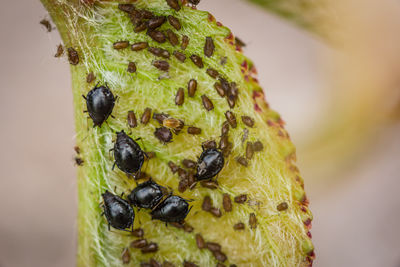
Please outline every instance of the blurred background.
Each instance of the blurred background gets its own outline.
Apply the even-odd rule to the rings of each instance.
[[[400,267],[400,193],[400,51],[400,2],[393,0],[310,1],[298,0],[251,0],[259,5],[242,0],[203,0],[198,8],[208,10],[247,44],[244,51],[255,63],[259,72],[259,80],[266,92],[267,101],[280,112],[298,149],[298,164],[305,180],[306,189],[314,216],[312,232],[317,255],[315,266],[323,267],[338,266],[375,266]],[[49,33],[38,23],[42,18],[50,18],[38,0],[3,0],[0,12],[0,51],[1,67],[0,112],[1,116],[0,149],[0,266],[75,266],[76,224],[75,220],[77,203],[74,161],[74,128],[69,68],[66,60],[53,58],[60,40],[56,30]]]

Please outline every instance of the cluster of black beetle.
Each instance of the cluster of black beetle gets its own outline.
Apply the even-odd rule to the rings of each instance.
[[[128,195],[126,200],[119,196],[113,194],[107,191],[102,195],[104,203],[104,213],[108,222],[109,229],[111,226],[117,229],[127,231],[126,229],[133,227],[133,223],[135,215],[132,206],[151,210],[152,219],[157,219],[166,222],[183,222],[191,208],[186,200],[180,197],[167,192],[166,188],[159,185],[151,179],[139,185]],[[141,148],[137,142],[130,137],[123,131],[117,132],[117,138],[113,150],[115,161],[113,168],[116,166],[129,176],[134,176],[140,172],[145,159],[146,154]],[[96,85],[87,95],[82,97],[86,100],[87,111],[95,126],[101,126],[108,118],[111,114],[115,104],[116,99],[107,85],[100,86]],[[220,150],[213,148],[205,149],[203,146],[203,151],[197,162],[197,171],[195,175],[196,181],[207,180],[214,178],[220,172],[224,165],[224,157]]]

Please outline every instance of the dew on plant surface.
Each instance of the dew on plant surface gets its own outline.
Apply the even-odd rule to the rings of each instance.
[[[179,44],[179,40],[177,35],[170,29],[169,28],[166,32],[167,36],[168,39],[171,44],[171,45],[175,46]]]
[[[139,51],[147,48],[148,47],[148,43],[146,42],[138,42],[131,45],[131,50],[134,51]]]
[[[182,38],[181,49],[184,50],[186,49],[189,43],[190,39],[187,35],[183,35]]]
[[[214,106],[210,99],[205,95],[202,95],[201,97],[204,108],[208,111],[212,110],[213,108],[214,110]]]
[[[181,28],[181,24],[179,20],[180,19],[178,19],[175,17],[171,15],[168,16],[168,21],[170,25],[174,27],[176,30],[180,30]]]
[[[214,87],[218,94],[222,97],[226,96],[225,95],[225,92],[223,88],[222,87],[221,83],[220,82],[216,82],[214,85]]]
[[[245,203],[247,199],[247,195],[245,194],[241,194],[243,195],[239,195],[235,197],[234,196],[234,201],[239,204],[241,204]]]
[[[50,21],[46,19],[42,19],[40,22],[40,24],[44,26],[47,31],[47,32],[51,32],[52,31],[52,27]]]
[[[79,62],[79,57],[78,53],[74,48],[70,47],[66,50],[68,51],[68,55],[69,63],[72,65],[77,65]]]
[[[201,184],[201,186],[209,189],[214,190],[218,188],[218,183],[215,181],[203,181],[199,184]]]
[[[237,223],[233,226],[234,230],[244,230],[245,228],[245,227],[244,223],[240,222],[238,223]]]
[[[280,203],[277,207],[277,210],[280,211],[284,211],[288,209],[288,204],[285,202]]]
[[[147,240],[145,239],[139,239],[135,240],[130,243],[130,247],[133,248],[142,248],[147,246],[148,244]]]
[[[205,242],[201,234],[197,234],[195,235],[196,243],[197,247],[200,249],[206,248],[205,247]]]
[[[152,31],[148,31],[148,35],[155,41],[159,43],[164,43],[166,41],[166,37],[164,33],[157,30],[150,30]]]
[[[226,193],[224,193],[223,196],[223,207],[226,212],[231,212],[232,210],[232,203],[230,195]]]
[[[253,145],[253,149],[255,152],[259,152],[263,150],[264,148],[264,147],[261,141],[256,141]]]
[[[189,126],[187,130],[188,134],[194,135],[198,135],[201,134],[202,131],[201,128],[191,126],[190,128]]]
[[[243,123],[247,126],[252,128],[254,125],[254,119],[250,118],[252,117],[246,116],[242,116],[241,118]]]
[[[166,17],[164,16],[158,16],[160,17],[155,17],[151,18],[148,22],[148,25],[147,25],[149,29],[153,29],[152,30],[157,28],[161,26],[161,25],[165,23],[166,19]]]
[[[206,71],[206,72],[209,76],[213,78],[217,78],[219,75],[218,71],[212,68],[208,68]]]
[[[86,82],[88,83],[92,83],[96,78],[93,72],[91,72],[87,74],[86,78]]]
[[[183,62],[185,62],[186,58],[185,54],[182,53],[178,51],[174,51],[173,54],[175,57],[176,58],[180,61]]]
[[[129,62],[128,65],[127,71],[130,73],[135,73],[136,71],[136,64],[133,62]]]
[[[212,38],[210,37],[206,37],[206,40],[204,48],[204,53],[206,57],[211,57],[213,55],[215,48],[215,46]]]
[[[156,56],[165,58],[169,59],[170,57],[170,53],[166,50],[161,48],[155,47],[150,47],[149,46],[148,51],[151,53]]]
[[[179,1],[177,0],[166,0],[167,4],[173,9],[177,11],[179,11],[181,8],[179,4]]]
[[[142,124],[146,125],[149,121],[151,117],[151,115],[152,109],[150,108],[145,108],[143,115],[142,113],[141,122]]]
[[[179,88],[176,94],[175,99],[175,104],[179,106],[181,106],[184,102],[184,90],[183,88]]]
[[[128,125],[130,128],[134,128],[137,127],[137,121],[136,116],[134,112],[135,111],[128,111],[127,120]]]
[[[200,68],[203,68],[204,66],[202,58],[197,55],[194,54],[190,56],[190,58],[195,65]]]
[[[236,160],[239,164],[245,167],[249,166],[248,165],[248,163],[247,159],[241,156],[239,157],[237,157]]]
[[[150,243],[146,246],[142,248],[141,247],[141,251],[143,254],[152,253],[158,251],[158,247],[157,243],[152,242]]]
[[[228,110],[225,114],[225,116],[227,120],[232,128],[236,128],[237,127],[237,123],[235,114],[233,112],[229,111]]]
[[[254,213],[250,213],[249,218],[249,224],[252,229],[255,229],[257,226],[257,222],[256,215]]]
[[[246,158],[247,160],[251,160],[252,159],[254,154],[253,143],[251,142],[247,142],[246,147]]]
[[[170,66],[168,62],[166,61],[158,60],[156,60],[152,62],[153,66],[154,66],[160,70],[164,71],[168,71]]]
[[[129,41],[118,41],[113,43],[113,48],[117,50],[124,49],[128,47],[129,45]]]
[[[124,249],[121,256],[122,258],[123,265],[124,264],[128,264],[130,262],[131,258],[130,252],[128,248],[124,248]]]
[[[154,133],[155,137],[161,141],[161,142],[165,144],[171,142],[173,137],[172,134],[172,133],[169,128],[162,126],[164,127],[156,128],[156,129]]]
[[[189,97],[193,97],[194,96],[197,89],[197,81],[195,79],[191,79],[188,83],[188,93]]]
[[[57,58],[62,56],[64,53],[64,49],[62,45],[63,44],[59,44],[57,47],[57,50],[55,55],[53,56]]]

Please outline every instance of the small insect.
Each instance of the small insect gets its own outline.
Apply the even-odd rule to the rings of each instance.
[[[78,153],[78,156],[81,152],[81,150],[79,146],[74,146],[74,149],[77,155]]]
[[[169,196],[154,209],[151,213],[152,219],[157,219],[166,222],[183,222],[186,217],[190,211],[191,208],[186,200],[178,196]]]
[[[246,116],[242,116],[241,119],[242,117],[242,122],[247,126],[252,128],[254,125],[254,119],[250,118],[252,117]]]
[[[147,48],[148,47],[148,43],[146,42],[138,42],[131,45],[131,50],[134,51],[139,51]]]
[[[174,267],[176,266],[172,263],[167,261],[164,261],[162,265],[162,267]],[[157,266],[153,266],[151,267],[155,267]]]
[[[249,224],[252,229],[255,229],[257,226],[257,219],[255,214],[254,213],[250,213],[249,220]]]
[[[134,189],[131,192],[127,197],[130,204],[140,208],[153,209],[160,202],[167,191],[166,188],[163,187],[151,180],[149,180],[140,184]]]
[[[168,62],[166,61],[158,60],[156,60],[152,62],[153,66],[154,66],[160,70],[164,71],[168,71],[170,66]]]
[[[163,113],[154,113],[153,115],[153,119],[157,120],[159,122],[157,123],[163,124],[164,120],[165,120],[170,117],[168,116],[170,115]]]
[[[193,97],[194,96],[197,89],[197,81],[195,79],[191,79],[188,83],[188,93],[189,97]]]
[[[181,28],[181,24],[179,20],[180,19],[178,19],[175,17],[171,15],[168,16],[168,21],[170,25],[174,27],[176,30],[180,30]]]
[[[114,153],[115,162],[112,169],[114,169],[115,165],[123,172],[129,175],[135,174],[139,172],[144,162],[144,152],[137,143],[122,130],[121,132],[117,132],[117,139],[114,145],[113,151]]]
[[[220,62],[221,65],[225,65],[227,62],[227,57],[225,56],[223,57],[221,57]]]
[[[245,227],[244,223],[240,222],[238,223],[237,223],[233,226],[234,230],[244,230],[245,228]]]
[[[209,212],[214,216],[217,217],[221,217],[222,215],[221,210],[218,208],[212,207]]]
[[[184,102],[184,90],[183,88],[179,88],[176,94],[175,100],[175,104],[179,106],[181,106]]]
[[[127,228],[133,227],[133,223],[135,216],[134,211],[127,201],[118,196],[113,194],[107,191],[101,195],[104,202],[104,213],[108,222],[108,227],[110,231],[110,226],[116,229],[121,230],[127,231]]]
[[[133,241],[132,241],[130,245],[130,247],[135,248],[142,248],[148,245],[148,243],[146,239],[138,239]]]
[[[225,114],[225,116],[227,120],[232,128],[236,128],[237,127],[237,123],[235,114],[233,112],[229,111],[228,110]]]
[[[221,245],[217,244],[219,243],[211,242],[206,242],[206,248],[212,252],[216,251],[220,251],[221,249]]]
[[[193,5],[198,5],[200,2],[200,0],[189,0],[187,1]]]
[[[186,178],[182,179],[181,179],[178,186],[178,191],[182,193],[185,192],[189,185],[188,179]]]
[[[155,16],[152,12],[148,10],[143,9],[139,11],[141,12],[141,14],[144,19],[151,19],[155,17]]]
[[[190,225],[187,223],[186,222],[183,226],[184,231],[189,233],[193,232],[194,228]]]
[[[144,236],[144,232],[142,228],[136,228],[138,229],[134,229],[132,232],[132,235],[136,237],[142,237]]]
[[[246,45],[239,37],[235,37],[235,44],[240,47],[243,48],[241,47],[246,47]]]
[[[175,134],[177,134],[181,131],[184,126],[184,122],[181,120],[180,120],[173,118],[168,118],[162,121],[163,126],[164,126],[173,130]]]
[[[207,181],[203,181],[200,183],[202,187],[203,187],[214,190],[218,188],[218,183],[215,181],[211,181],[205,180]]]
[[[182,53],[178,51],[174,51],[173,54],[175,57],[176,58],[180,61],[183,62],[185,62],[186,58],[185,54]]]
[[[166,17],[164,16],[158,16],[160,17],[155,17],[150,19],[148,22],[148,28],[153,30],[154,29],[158,28],[159,27],[163,24],[165,23],[166,19]]]
[[[166,0],[167,4],[173,9],[177,11],[179,11],[181,8],[179,4],[178,0]]]
[[[215,46],[212,38],[210,37],[206,37],[206,40],[204,48],[204,53],[206,57],[211,57],[213,55],[215,48]]]
[[[134,32],[137,33],[141,32],[147,29],[147,25],[145,21],[141,21],[139,22],[138,22],[134,29]]]
[[[82,166],[84,162],[82,158],[78,157],[75,157],[74,160],[75,160],[75,164],[78,166]]]
[[[137,121],[136,116],[134,112],[134,111],[130,110],[132,111],[128,111],[127,120],[128,125],[130,128],[134,128],[137,127]]]
[[[209,140],[207,141],[206,141],[202,143],[202,147],[204,147],[204,149],[216,149],[217,147],[217,145],[215,141],[213,140]]]
[[[235,97],[232,95],[228,95],[227,97],[227,101],[230,108],[234,108],[236,103],[236,97]]]
[[[172,133],[169,128],[162,126],[164,127],[156,128],[154,134],[156,137],[158,139],[163,143],[165,144],[171,142],[173,137],[172,134]]]
[[[196,243],[198,248],[201,249],[205,248],[205,242],[202,236],[200,235],[202,234],[197,234],[195,235]]]
[[[190,169],[194,169],[196,166],[196,162],[192,160],[188,159],[184,159],[183,161],[182,159],[182,165],[186,168]]]
[[[141,122],[142,124],[146,125],[149,121],[151,117],[152,109],[150,108],[145,108],[143,115],[142,113]]]
[[[78,52],[73,48],[71,47],[67,49],[68,53],[69,64],[70,63],[72,65],[77,65],[79,62],[79,57]]]
[[[154,47],[150,47],[149,46],[148,51],[157,56],[169,59],[170,58],[170,54],[167,50],[160,48]]]
[[[248,166],[248,162],[247,159],[241,156],[239,157],[237,157],[236,160],[239,164],[246,167]]]
[[[229,145],[230,141],[229,143],[229,136],[227,135],[222,135],[221,140],[220,138],[219,148],[222,150],[226,149]]]
[[[209,76],[213,78],[217,78],[219,75],[218,71],[212,68],[208,68],[206,71],[206,72]]]
[[[93,72],[90,72],[86,77],[86,82],[89,83],[93,82],[96,78]]]
[[[213,253],[212,251],[213,255],[217,261],[224,262],[227,260],[227,256],[221,251],[213,251]]]
[[[183,267],[200,267],[198,265],[192,262],[190,262],[185,260],[183,264]]]
[[[229,93],[231,89],[229,82],[224,78],[219,78],[219,80],[221,84],[223,91],[224,89],[225,95],[229,95]]]
[[[158,247],[157,243],[152,242],[150,243],[146,246],[141,249],[141,252],[144,254],[148,253],[152,253],[158,251]]]
[[[253,143],[251,142],[247,142],[246,147],[246,159],[251,160],[253,158],[254,152],[253,147]]]
[[[63,55],[64,54],[64,50],[62,44],[59,44],[57,47],[57,51],[55,55],[53,56],[57,58]]]
[[[241,204],[245,203],[247,199],[247,195],[245,194],[241,194],[243,195],[239,195],[234,198],[234,201],[239,204]]]
[[[261,141],[256,141],[253,145],[253,149],[255,152],[259,152],[263,150],[264,148],[264,147]]]
[[[94,127],[97,126],[101,127],[102,123],[108,119],[111,114],[115,104],[116,99],[110,90],[107,85],[105,85],[98,87],[97,85],[87,94],[86,98],[83,94],[82,96],[86,101],[87,111],[92,119],[94,123]]]
[[[128,264],[130,262],[131,258],[131,256],[128,248],[124,248],[124,249],[121,256],[122,258],[123,265],[124,264]]]
[[[197,55],[194,54],[190,56],[190,58],[195,65],[200,68],[203,68],[204,66],[202,58]]]
[[[284,211],[288,209],[288,204],[285,202],[283,202],[278,205],[277,206],[277,210],[280,211]]]
[[[232,210],[232,204],[231,199],[229,194],[225,193],[224,195],[223,193],[223,207],[226,212],[231,212]]]
[[[183,35],[182,38],[181,49],[184,50],[186,49],[189,43],[190,39],[187,35]]]
[[[173,173],[176,173],[177,172],[179,168],[176,164],[171,161],[170,162],[169,160],[168,165]]]
[[[212,205],[212,201],[210,197],[209,196],[205,196],[203,200],[202,207],[203,210],[206,211],[210,211],[213,206]]]
[[[50,21],[46,19],[42,19],[40,22],[40,24],[44,26],[46,28],[47,32],[51,32],[52,31],[52,27]]]
[[[201,128],[191,126],[190,128],[189,126],[187,130],[188,134],[194,135],[198,135],[201,134],[202,131]]]
[[[222,169],[224,165],[224,157],[219,149],[204,149],[204,147],[203,146],[203,151],[197,163],[197,172],[195,176],[196,180],[207,180],[212,178],[218,174]]]
[[[162,32],[155,30],[150,30],[152,31],[148,31],[148,35],[155,41],[159,43],[164,43],[166,40],[166,36]]]
[[[128,65],[127,71],[130,73],[135,73],[136,71],[136,64],[133,62],[129,62]]]
[[[161,267],[161,264],[154,259],[152,257],[149,262],[150,263],[152,267]]]
[[[171,45],[175,46],[179,44],[179,40],[177,36],[172,30],[169,29],[166,31],[168,39],[171,44]]]
[[[119,8],[120,10],[125,12],[130,13],[135,10],[135,6],[132,4],[119,4],[118,6],[118,10]]]
[[[214,87],[218,94],[222,97],[226,96],[225,95],[225,92],[223,88],[222,87],[221,83],[220,82],[216,82],[214,85]]]
[[[229,132],[229,124],[226,120],[222,125],[221,130],[221,136],[224,136],[228,134]]]
[[[212,110],[214,107],[213,103],[211,101],[206,95],[202,95],[201,97],[204,108],[208,111]]]
[[[113,43],[113,48],[117,50],[123,49],[128,47],[129,45],[129,41],[120,41]]]

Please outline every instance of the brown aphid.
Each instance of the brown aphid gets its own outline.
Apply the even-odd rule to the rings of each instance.
[[[177,172],[179,168],[174,162],[170,161],[169,160],[168,165],[169,167],[173,173],[176,173]]]
[[[220,140],[219,147],[222,150],[226,149],[229,145],[230,142],[229,139],[228,135],[223,135]]]
[[[187,35],[183,35],[182,38],[181,49],[184,50],[186,49],[189,43],[190,39]]]
[[[128,264],[130,262],[131,258],[130,252],[128,248],[124,248],[124,249],[122,253],[122,260],[123,264]]]
[[[222,152],[223,152],[223,156],[226,158],[229,156],[233,149],[233,145],[232,142],[228,142],[226,147],[224,148]]]
[[[206,72],[209,76],[213,78],[217,78],[219,76],[219,72],[216,70],[212,68],[208,68],[206,71]]]
[[[246,128],[243,129],[243,134],[241,142],[242,141],[243,144],[247,139],[249,134],[249,130]]]
[[[221,136],[225,136],[226,135],[229,133],[229,125],[228,121],[226,121],[222,124],[221,131]]]
[[[168,39],[171,44],[171,45],[175,46],[179,44],[179,40],[178,37],[172,30],[168,29],[166,32]]]
[[[151,152],[146,152],[145,155],[145,160],[149,160],[156,157],[156,156],[155,152],[149,151]]]
[[[285,202],[283,202],[278,205],[277,206],[277,210],[280,211],[284,211],[288,209],[288,204]]]
[[[194,161],[189,159],[186,159],[182,160],[182,165],[187,168],[192,169],[194,169],[197,165],[198,164]]]
[[[224,97],[225,96],[225,92],[223,88],[222,87],[221,83],[217,82],[214,84],[214,87],[218,94],[222,97]]]
[[[187,130],[188,134],[194,135],[198,135],[201,134],[202,131],[201,128],[191,126],[190,128],[189,126]]]
[[[90,72],[86,77],[86,82],[89,83],[93,82],[96,78],[93,72]]]
[[[183,62],[185,62],[186,58],[186,55],[178,51],[174,51],[173,54],[175,57],[176,58],[180,61]]]
[[[234,198],[234,201],[239,204],[242,204],[246,202],[247,200],[247,196],[246,194],[242,194],[237,196]]]
[[[196,181],[194,173],[190,172],[188,176],[188,183],[191,190],[196,186]]]
[[[130,245],[130,247],[135,248],[143,248],[147,246],[148,244],[147,240],[145,239],[139,239],[132,241]]]
[[[184,122],[181,120],[180,120],[173,118],[167,118],[162,122],[163,126],[173,129],[176,134],[184,127]]]
[[[242,122],[247,126],[252,128],[254,125],[254,119],[250,118],[252,117],[246,116],[242,116],[241,119],[242,117]]]
[[[153,115],[153,119],[157,120],[158,123],[163,124],[164,120],[165,120],[170,117],[168,116],[170,115],[163,113],[154,113]]]
[[[248,162],[247,159],[241,156],[239,157],[237,157],[236,160],[239,164],[246,167],[248,166]]]
[[[171,15],[168,16],[168,21],[170,25],[174,27],[176,30],[180,30],[181,28],[181,24],[179,20],[180,19],[178,19],[175,17]]]
[[[185,192],[189,186],[188,180],[186,177],[185,179],[181,179],[179,182],[178,187],[178,191],[181,193]]]
[[[212,253],[216,260],[221,262],[225,262],[227,259],[227,258],[226,254],[225,254],[219,250],[220,251],[213,251]]]
[[[170,54],[169,51],[166,50],[161,48],[155,47],[150,47],[149,46],[148,51],[156,56],[157,56],[169,59],[170,58]]]
[[[162,267],[174,267],[176,266],[172,263],[167,261],[164,261],[162,265]]]
[[[223,195],[223,207],[226,212],[231,212],[232,210],[232,202],[229,194],[225,193]]]
[[[253,147],[253,143],[251,142],[247,142],[246,147],[246,159],[251,160],[253,158],[254,152]]]
[[[47,32],[51,32],[52,31],[52,27],[50,21],[46,19],[42,19],[40,22],[40,24],[44,26],[46,28]]]
[[[170,66],[168,62],[166,61],[158,60],[156,60],[152,62],[153,66],[154,66],[160,70],[164,71],[168,71]]]
[[[148,24],[144,21],[144,13],[139,10],[134,9],[129,13],[129,17],[132,23],[136,26],[143,23]],[[147,29],[147,24],[146,26]]]
[[[137,23],[134,29],[134,32],[137,33],[141,32],[147,29],[147,23],[145,21],[141,21]]]
[[[128,47],[129,45],[129,41],[118,41],[113,43],[113,48],[117,50],[124,49]]]
[[[195,65],[200,68],[203,68],[204,66],[202,58],[197,55],[194,54],[190,56],[190,58]]]
[[[183,264],[183,267],[200,267],[198,265],[192,262],[190,262],[185,260]]]
[[[206,40],[204,48],[204,53],[206,57],[211,57],[213,55],[215,48],[215,46],[212,38],[210,37],[206,37]]]
[[[198,5],[200,2],[200,0],[188,0],[188,2],[189,2],[193,5]]]
[[[193,97],[194,96],[197,89],[197,81],[195,79],[191,79],[188,83],[188,93],[189,97]]]
[[[127,71],[130,73],[135,73],[137,69],[136,66],[137,65],[133,62],[129,62],[128,65]]]
[[[152,242],[150,243],[146,246],[141,249],[141,251],[143,254],[156,252],[158,250],[158,246],[157,243]]]
[[[144,232],[142,228],[136,228],[138,229],[134,229],[131,233],[133,236],[138,237],[142,237],[144,236]]]
[[[135,6],[132,4],[119,4],[118,6],[118,10],[119,8],[120,10],[125,12],[130,13],[135,10]]]
[[[228,81],[224,78],[219,78],[219,80],[221,84],[222,88],[227,96],[228,94],[229,96],[231,89],[231,87]]]
[[[184,102],[184,90],[183,88],[179,88],[177,91],[175,98],[175,104],[179,106],[181,106]]]
[[[164,127],[156,128],[156,129],[154,133],[155,137],[161,141],[161,142],[165,144],[171,142],[173,137],[171,132],[170,129],[167,128],[163,126]]]
[[[212,201],[210,197],[209,196],[205,196],[203,200],[202,207],[203,210],[206,211],[210,211],[212,207]]]
[[[212,110],[214,107],[213,103],[211,101],[206,95],[202,95],[201,97],[204,108],[208,111]]]
[[[142,113],[141,122],[142,124],[146,125],[149,121],[151,117],[151,115],[152,109],[150,108],[145,108],[143,115]]]
[[[195,236],[197,247],[200,249],[202,249],[206,247],[205,244],[205,242],[202,236],[200,235],[202,234],[196,234]]]
[[[183,229],[184,227],[184,225],[182,223],[178,222],[170,222],[170,226],[171,225],[179,229]]]
[[[222,215],[221,210],[219,208],[213,207],[212,207],[209,212],[216,217],[221,217]]]
[[[234,230],[244,230],[245,228],[245,227],[244,223],[240,222],[238,223],[237,223],[233,226]]]
[[[227,120],[232,128],[236,128],[237,127],[237,123],[235,114],[233,112],[229,111],[228,110],[225,114],[225,116]]]
[[[155,17],[155,14],[154,16],[153,12],[150,11],[145,9],[140,10],[141,13],[143,18],[146,19],[151,19]]]
[[[79,57],[78,52],[73,48],[71,47],[67,49],[68,53],[69,64],[70,63],[72,65],[77,65],[79,62]]]
[[[154,29],[155,29],[161,26],[166,21],[166,17],[164,16],[158,16],[160,17],[155,17],[151,18],[148,22],[148,28],[153,30]]]
[[[179,1],[177,0],[166,0],[167,4],[173,9],[177,11],[179,11],[181,8],[179,4]]]
[[[218,183],[215,181],[209,180],[211,181],[203,181],[200,183],[202,187],[208,188],[209,189],[214,190],[218,188]]]
[[[78,166],[82,166],[84,162],[82,158],[78,157],[75,157],[74,160],[75,160],[75,164]]]
[[[221,245],[217,244],[219,243],[211,242],[206,242],[206,248],[212,252],[216,251],[220,251],[221,249]]]
[[[228,95],[227,98],[227,102],[229,106],[231,109],[235,107],[236,101],[236,97],[235,97],[232,95]]]
[[[150,263],[152,267],[162,267],[160,263],[158,263],[155,259],[151,258],[149,262]]]
[[[62,44],[59,44],[57,47],[57,51],[55,55],[53,56],[57,58],[63,55],[64,54],[64,50]]]
[[[217,148],[217,145],[215,141],[213,140],[210,140],[206,141],[202,143],[202,147],[205,149],[211,149],[215,148],[213,149]]]
[[[134,112],[134,111],[130,110],[132,111],[128,111],[127,120],[128,126],[131,128],[135,128],[137,125],[137,121],[136,116]]]
[[[264,147],[261,141],[256,141],[253,145],[253,149],[255,152],[259,152],[263,150],[264,148]]]
[[[148,35],[155,41],[159,43],[164,43],[166,41],[166,37],[164,33],[156,30],[150,30],[152,31],[148,31]]]
[[[180,178],[181,179],[187,179],[188,177],[188,172],[182,168],[179,167],[178,170],[178,175]]]
[[[240,47],[241,47],[241,48],[246,46],[246,45],[240,38],[236,36],[235,39],[235,44]]]
[[[81,151],[79,146],[74,146],[74,151],[77,152],[75,153],[79,155]]]
[[[138,42],[131,45],[131,50],[134,51],[139,51],[147,48],[148,47],[148,43],[146,42]]]
[[[250,213],[249,220],[249,224],[251,228],[251,229],[255,229],[257,226],[257,219],[255,214],[254,213]]]
[[[190,225],[187,223],[186,222],[183,226],[183,229],[184,231],[189,233],[193,232],[194,228]]]

